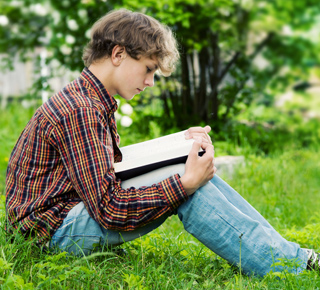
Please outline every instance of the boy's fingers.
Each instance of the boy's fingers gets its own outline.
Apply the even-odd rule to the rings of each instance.
[[[203,130],[203,128],[199,126],[195,127],[190,127],[187,131],[191,132],[189,133],[198,132],[202,132]]]
[[[185,133],[185,138],[188,139],[194,139],[201,138],[202,140],[202,142],[206,142],[212,144],[212,142],[211,137],[207,133],[211,131],[211,127],[208,125],[204,127],[192,127],[188,129]]]
[[[208,133],[211,131],[211,127],[208,125],[204,127],[205,132]]]
[[[203,128],[203,130],[200,134],[199,132],[193,133],[186,132],[185,137],[187,139],[194,139],[201,138],[202,140],[202,142],[206,142],[212,144],[211,138],[204,130]]]
[[[201,145],[202,149],[203,149],[207,152],[212,152],[213,154],[214,150],[214,146],[213,145],[209,143],[203,142]]]
[[[201,143],[202,144],[200,140],[196,139],[192,146],[190,153],[192,153],[189,155],[194,156],[197,158],[198,157],[198,153],[201,147]]]
[[[192,127],[187,130],[185,134],[188,135],[205,134],[209,133],[211,131],[211,127],[208,125],[204,127]]]

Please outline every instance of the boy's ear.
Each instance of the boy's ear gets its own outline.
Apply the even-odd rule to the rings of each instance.
[[[113,48],[111,58],[112,63],[116,66],[119,66],[124,59],[125,59],[127,55],[125,47],[117,45]]]

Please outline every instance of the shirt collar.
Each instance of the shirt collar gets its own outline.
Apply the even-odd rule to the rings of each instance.
[[[82,72],[80,76],[82,79],[90,83],[90,85],[97,94],[100,100],[108,111],[110,112],[114,112],[117,110],[118,106],[116,101],[114,97],[109,94],[109,93],[104,86],[96,76],[86,67],[85,67]]]

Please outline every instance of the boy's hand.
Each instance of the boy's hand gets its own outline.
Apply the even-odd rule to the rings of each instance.
[[[202,141],[203,142],[207,143],[212,144],[212,142],[210,136],[207,134],[211,131],[211,127],[207,125],[208,126],[202,127],[192,127],[187,130],[185,134],[187,140],[188,139],[199,139],[199,137]]]
[[[183,186],[187,194],[190,195],[194,193],[197,189],[205,184],[212,179],[216,171],[216,167],[214,165],[214,149],[212,145],[208,142],[200,141],[201,139],[195,141],[189,154],[185,167],[185,171],[184,175],[180,179]],[[197,155],[201,146],[206,152],[200,157]]]

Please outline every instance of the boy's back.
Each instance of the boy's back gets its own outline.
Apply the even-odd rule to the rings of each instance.
[[[69,156],[71,151],[76,154],[77,148],[71,149],[80,145],[82,138],[81,134],[85,132],[81,126],[80,119],[86,115],[86,126],[90,126],[89,118],[93,114],[97,115],[106,128],[111,128],[110,132],[106,132],[105,136],[106,142],[112,148],[115,143],[116,156],[120,157],[118,146],[119,138],[116,132],[116,124],[112,113],[117,107],[115,100],[105,98],[107,93],[104,87],[97,83],[97,79],[85,68],[81,76],[52,97],[37,110],[20,136],[18,141],[14,148],[10,158],[7,173],[6,185],[7,198],[6,202],[8,218],[13,223],[18,220],[23,234],[29,234],[31,229],[47,239],[58,228],[70,209],[82,200],[77,193],[71,180],[69,174],[78,174],[72,171],[72,166],[68,167],[71,161]],[[86,161],[80,155],[75,157],[80,166],[85,166]],[[69,149],[63,150],[66,145]],[[112,143],[112,138],[117,141]]]

